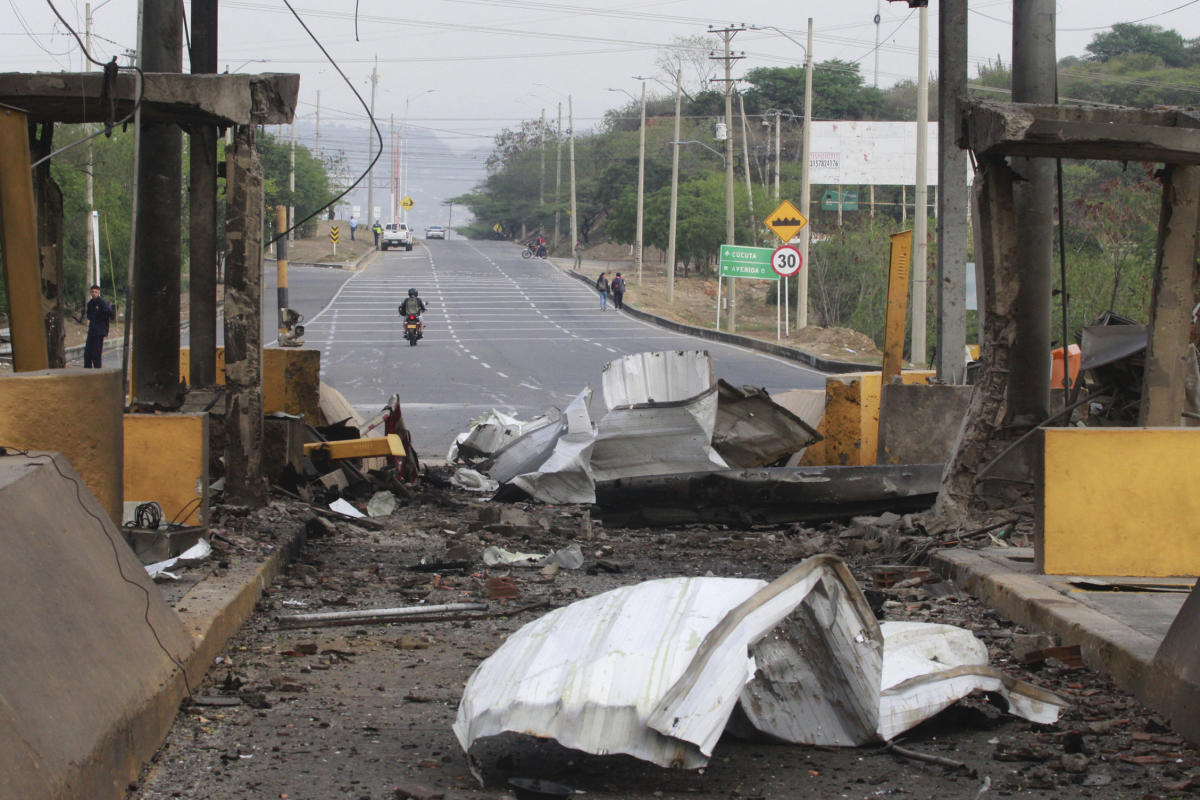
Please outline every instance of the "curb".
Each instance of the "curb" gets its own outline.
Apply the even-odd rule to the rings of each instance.
[[[824,373],[837,374],[860,372],[880,371],[882,366],[839,361],[822,357],[800,349],[772,343],[732,333],[695,327],[639,310],[626,303],[621,310],[638,319],[667,329],[712,341],[744,347],[802,363]],[[563,267],[552,261],[560,271],[590,287],[593,283],[589,277],[570,268]]]
[[[1091,668],[1109,675],[1119,687],[1145,701],[1148,697],[1153,674],[1151,666],[1159,645],[1157,641],[1083,604],[1070,599],[1052,587],[1028,576],[1013,572],[972,550],[941,550],[931,556],[931,565],[935,571],[1008,619],[1029,629],[1054,634],[1066,645],[1079,645],[1084,662]]]

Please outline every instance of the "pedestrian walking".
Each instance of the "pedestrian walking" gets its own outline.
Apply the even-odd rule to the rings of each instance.
[[[101,364],[104,339],[108,335],[110,322],[115,319],[115,312],[111,304],[101,296],[101,290],[99,285],[91,285],[90,290],[90,298],[86,306],[85,314],[89,324],[84,354],[84,368],[101,368]]]
[[[356,218],[352,217],[349,222],[350,233],[351,235],[351,241],[355,240],[355,234],[358,223]]]
[[[383,227],[377,219],[371,228],[374,236],[374,244],[377,249],[379,246],[380,238],[383,231]]]
[[[625,280],[620,272],[617,272],[611,283],[611,287],[614,303],[614,307],[618,310],[623,309],[623,298],[626,288]]]
[[[581,268],[582,254],[582,249],[581,242],[577,241],[576,240],[574,248],[574,268],[577,272]]]
[[[598,292],[600,300],[600,310],[604,311],[607,307],[608,294],[610,290],[610,284],[605,272],[601,272],[596,282],[595,287]]]

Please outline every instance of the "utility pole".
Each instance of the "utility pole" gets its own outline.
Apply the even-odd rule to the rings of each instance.
[[[290,125],[291,131],[291,135],[289,151],[289,199],[294,198],[295,186],[295,126],[294,122]],[[290,202],[287,208],[287,213],[286,228],[289,232],[287,238],[288,242],[293,242],[295,237],[294,230],[292,230],[295,219],[295,213],[294,204]]]
[[[133,313],[133,405],[148,409],[175,409],[181,404],[179,323],[180,315],[182,204],[182,134],[175,123],[149,121],[142,117],[137,152],[138,191],[141,195],[137,202],[135,244],[135,271]],[[142,7],[142,32],[139,43],[139,64],[145,72],[179,73],[182,68],[182,4],[168,0],[144,0]]]
[[[546,130],[545,109],[541,108],[541,113],[539,129],[540,159],[539,184],[539,206],[544,206],[545,202],[544,197],[545,171],[546,171],[545,155],[545,136]],[[541,221],[538,222],[540,227]]]
[[[99,271],[97,267],[97,256],[92,238],[94,202],[93,177],[94,165],[92,142],[89,138],[87,150],[87,161],[85,177],[85,196],[87,209],[86,230],[86,268],[89,282],[100,284]],[[91,72],[91,43],[93,19],[91,2],[87,2],[85,6],[85,48],[84,71]],[[117,295],[114,285],[113,290],[114,301]]]
[[[320,98],[320,90],[317,90],[316,95],[315,137],[314,153],[318,161],[321,162],[320,141],[320,128],[321,118],[320,111],[321,107]]]
[[[1050,315],[1051,307],[1055,161],[1048,159],[1013,158],[1009,163],[1023,179],[1014,186],[1014,206],[1017,228],[1023,233],[1018,254],[1021,283],[1015,305],[1016,331],[1010,362],[1012,366],[1007,387],[1007,417],[1010,422],[1032,425],[1040,423],[1048,415],[1050,384]],[[1013,95],[1014,103],[1056,104],[1055,22],[1055,3],[1051,0],[1028,0],[1013,4]]]
[[[645,149],[646,139],[646,86],[645,79],[634,76],[642,81],[639,156],[638,186],[636,220],[636,242],[635,263],[637,283],[641,285],[643,276],[644,218]]]
[[[781,158],[781,120],[782,110],[776,110],[775,117],[775,163],[774,186],[774,200],[780,201],[780,180]]]
[[[928,242],[927,231],[928,216],[927,185],[928,114],[928,6],[920,6],[919,11],[919,36],[917,102],[916,184],[912,264],[912,326],[910,358],[915,367],[924,367],[927,362],[927,293]]]
[[[374,127],[376,88],[378,82],[377,61],[377,55],[370,78],[371,87],[370,118],[368,122],[368,161],[370,165],[368,172],[368,199],[366,213],[367,219],[373,214],[374,186],[374,168],[373,164],[374,158],[375,137],[373,131]],[[371,224],[369,218],[367,224]]]
[[[673,144],[669,232],[667,256],[667,303],[673,306],[676,260],[676,243],[680,145],[681,99],[682,93],[681,82],[682,68],[677,62],[674,129]]]
[[[395,129],[394,114],[391,114],[389,120],[389,138],[391,171],[389,213],[390,222],[395,222],[398,216],[397,212],[399,195],[399,163],[397,151],[397,135]]]
[[[217,284],[217,143],[218,131],[215,126],[192,126],[189,137],[189,375],[192,385],[211,386],[216,384]],[[218,48],[218,0],[191,0],[192,39],[191,68],[193,74],[214,74],[217,70]]]
[[[733,80],[731,75],[733,61],[743,59],[745,54],[733,55],[730,47],[733,36],[745,29],[744,25],[719,29],[709,28],[709,32],[722,36],[725,54],[721,57],[709,56],[714,60],[723,60],[725,76],[722,80],[725,85],[725,160],[726,182],[725,190],[726,232],[726,244],[735,245],[735,229],[733,187],[732,88]],[[728,292],[729,304],[728,320],[730,331],[736,331],[736,281],[731,279]]]
[[[569,94],[568,100],[569,166],[570,194],[570,216],[571,250],[573,254],[579,242],[577,211],[575,164],[575,150],[574,145],[575,141],[573,119],[573,100]]]
[[[559,242],[559,213],[558,206],[561,199],[562,138],[562,111],[561,100],[558,104],[558,111],[556,135],[556,165],[554,201],[555,209],[554,214],[553,247],[557,250]],[[572,256],[574,253],[574,241],[572,247]]]
[[[752,232],[751,239],[751,244],[757,246],[758,240],[756,229],[750,169],[751,154],[749,149],[748,130],[744,104],[744,96],[739,92],[739,105],[743,131],[744,169],[748,201],[750,228]]]
[[[937,287],[938,319],[935,360],[938,379],[944,383],[962,384],[965,376],[965,324],[967,231],[969,202],[966,175],[966,152],[956,145],[957,103],[967,96],[967,10],[964,3],[944,3],[939,7],[938,78],[939,116],[938,143],[937,242]]]
[[[813,19],[808,17],[807,26],[807,45],[805,51],[805,101],[802,137],[802,152],[801,209],[806,218],[811,217],[810,153],[812,110],[813,34]],[[798,274],[797,329],[807,327],[809,276],[811,272],[809,249],[811,238],[811,225],[805,225],[800,232],[800,250],[803,267]]]

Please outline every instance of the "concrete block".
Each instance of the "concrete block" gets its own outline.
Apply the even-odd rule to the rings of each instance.
[[[320,412],[320,350],[306,348],[285,348],[271,347],[263,350],[263,391],[264,413],[282,412],[302,417],[312,425],[324,425]],[[223,348],[216,348],[216,381],[218,385],[225,385],[225,357]],[[181,380],[189,382],[189,348],[181,348],[180,364]]]
[[[180,414],[127,414],[124,418],[125,451],[124,484],[126,514],[131,516],[133,507],[140,503],[155,501],[161,506],[165,522],[176,522],[186,525],[202,525],[207,523],[209,507],[209,417],[203,413]]]
[[[304,460],[303,449],[306,431],[302,423],[294,418],[275,418],[269,417],[265,419],[264,432],[264,474],[273,482],[289,465],[298,473],[302,473]]]
[[[1040,485],[1035,543],[1035,563],[1039,570],[1048,574],[1137,576],[1144,577],[1194,576],[1200,574],[1200,496],[1194,489],[1200,482],[1200,428],[1050,428],[1044,432],[1044,480]]]
[[[1171,726],[1194,745],[1200,745],[1200,649],[1196,646],[1200,638],[1200,593],[1193,589],[1173,623],[1154,657],[1151,669],[1154,678],[1149,682],[1150,690],[1149,704],[1169,717]]]
[[[892,383],[881,388],[877,464],[915,464],[944,463],[952,455],[962,421],[969,403],[973,387],[968,386]]]
[[[172,661],[186,662],[193,646],[190,637],[91,492],[62,454],[41,454],[36,459],[15,455],[0,457],[0,575],[0,640],[5,648],[0,675],[0,796],[25,800],[79,798],[120,800],[146,760],[154,754],[174,719],[184,690],[181,672]]]
[[[22,372],[0,376],[0,445],[13,448],[61,452],[77,471],[110,520],[119,523],[122,518],[123,482],[123,402],[121,372],[114,368],[96,369],[62,369]]]
[[[824,417],[818,430],[825,438],[823,442],[808,448],[799,466],[863,466],[875,464],[878,445],[881,376],[880,372],[860,372],[832,376],[827,379]],[[909,371],[901,374],[900,380],[905,383],[925,383],[928,378],[936,374],[932,371]]]

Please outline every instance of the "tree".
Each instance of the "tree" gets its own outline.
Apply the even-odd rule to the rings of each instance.
[[[710,56],[712,44],[710,39],[702,34],[685,37],[677,37],[661,51],[656,59],[655,64],[667,79],[668,84],[674,85],[678,77],[685,91],[691,94],[708,90],[717,70],[716,63]]]
[[[291,155],[291,143],[264,132],[255,139],[264,171],[264,202],[268,212],[268,219],[274,219],[269,211],[278,205],[293,206],[295,210],[295,221],[302,220],[330,201],[335,193],[331,189],[329,177],[323,164],[303,145],[295,145],[295,191],[288,190]],[[316,235],[317,221],[315,217],[296,232],[299,237],[310,237]]]
[[[1110,31],[1096,34],[1086,48],[1092,61],[1106,62],[1116,58],[1136,53],[1154,55],[1168,67],[1186,67],[1194,63],[1193,55],[1181,35],[1173,30],[1166,30],[1156,25],[1146,25],[1134,23],[1117,23]]]
[[[832,58],[814,65],[813,82],[813,117],[819,119],[838,119],[853,120],[881,118],[884,107],[884,95],[880,90],[865,84],[857,64]],[[798,115],[804,108],[805,70],[799,66],[786,67],[756,68],[747,72],[746,77],[752,88],[745,92],[747,112],[756,113],[772,108],[790,109]]]

